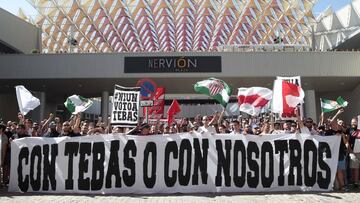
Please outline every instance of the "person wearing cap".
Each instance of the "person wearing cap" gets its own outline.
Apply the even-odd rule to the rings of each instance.
[[[45,137],[59,137],[60,133],[56,130],[57,125],[53,120],[51,123],[50,121],[49,127],[49,131],[48,133],[43,136]]]
[[[255,124],[252,126],[252,131],[254,135],[260,135],[261,133],[261,131],[259,125]]]

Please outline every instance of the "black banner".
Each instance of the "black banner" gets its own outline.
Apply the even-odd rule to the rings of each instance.
[[[124,73],[156,73],[179,72],[222,72],[221,63],[221,56],[199,56],[193,57],[181,56],[177,57],[176,55],[172,57],[125,57],[124,68]]]

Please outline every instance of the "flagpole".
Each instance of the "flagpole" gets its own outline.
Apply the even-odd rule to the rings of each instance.
[[[323,109],[321,103],[322,105],[322,98],[320,98],[320,105],[321,111],[323,114]]]
[[[145,123],[148,123],[148,107],[145,107]]]

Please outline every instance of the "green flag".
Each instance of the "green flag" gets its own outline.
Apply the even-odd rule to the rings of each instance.
[[[321,104],[322,112],[330,112],[336,110],[340,108],[346,107],[348,104],[349,103],[342,98],[343,97],[338,97],[336,101],[326,99],[322,99],[321,97]]]
[[[73,114],[76,114],[80,112],[83,112],[90,107],[93,103],[93,101],[89,99],[84,98],[78,95],[73,95],[69,97],[68,97],[64,104],[67,109]]]
[[[207,95],[218,101],[225,108],[230,98],[232,91],[231,87],[224,82],[224,81],[214,78],[209,78],[209,79],[197,82],[194,86],[194,90],[199,93]]]

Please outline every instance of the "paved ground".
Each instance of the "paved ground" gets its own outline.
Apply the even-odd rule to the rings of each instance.
[[[10,202],[31,203],[50,202],[54,203],[59,202],[72,202],[77,203],[82,202],[86,203],[99,202],[103,203],[110,202],[149,202],[153,203],[158,202],[163,203],[167,202],[176,203],[205,202],[203,203],[212,202],[219,202],[223,203],[230,202],[256,202],[263,203],[267,202],[271,203],[280,202],[286,203],[295,202],[304,202],[308,203],[317,202],[327,202],[331,203],[336,202],[360,202],[360,190],[355,191],[340,193],[333,192],[329,193],[285,193],[267,194],[263,193],[249,194],[199,194],[183,195],[179,194],[165,195],[131,195],[127,196],[115,195],[71,195],[67,194],[61,195],[51,195],[35,193],[28,193],[24,194],[18,193],[9,193],[4,190],[0,190],[0,202]]]

